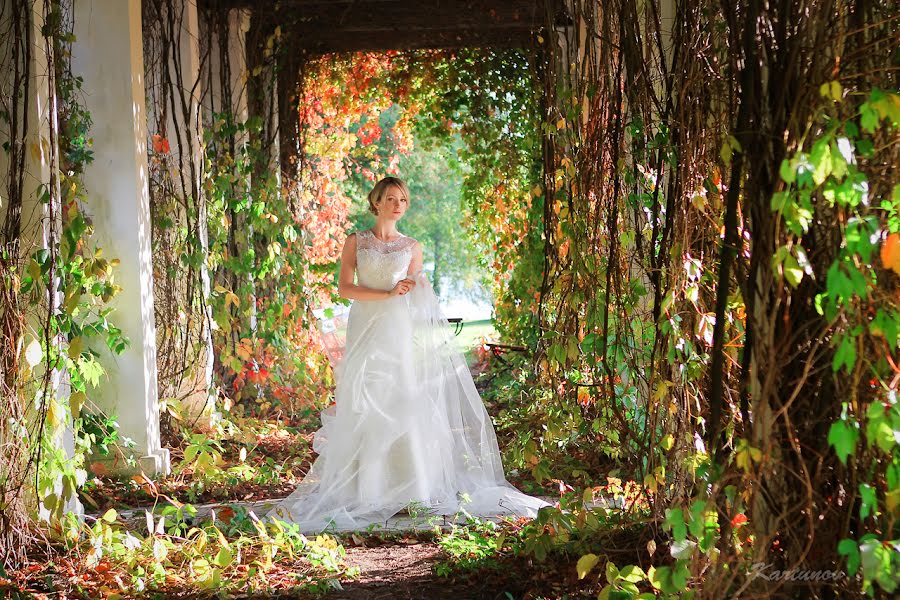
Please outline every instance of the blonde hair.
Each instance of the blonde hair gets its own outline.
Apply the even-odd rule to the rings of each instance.
[[[409,203],[409,191],[408,187],[404,181],[396,177],[388,176],[378,181],[368,195],[369,211],[373,214],[377,215],[377,203],[384,199],[388,188],[393,187],[399,188]]]

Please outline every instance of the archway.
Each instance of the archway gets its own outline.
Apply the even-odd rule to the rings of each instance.
[[[87,473],[56,452],[103,367],[110,376],[94,397],[119,417],[118,433],[135,441],[135,462],[108,465],[165,472],[166,454],[158,439],[158,382],[206,406],[215,359],[211,332],[216,310],[263,332],[273,314],[261,299],[285,292],[258,269],[306,267],[281,257],[273,242],[304,234],[283,228],[291,197],[282,183],[295,176],[299,129],[290,94],[299,80],[302,55],[281,50],[386,49],[394,39],[409,45],[469,45],[491,40],[509,46],[525,31],[534,32],[541,97],[541,210],[542,271],[530,344],[535,357],[515,389],[534,428],[521,436],[521,456],[536,476],[557,478],[560,488],[619,495],[657,527],[640,530],[655,569],[608,570],[610,591],[642,586],[673,594],[704,578],[710,594],[755,588],[764,595],[792,583],[742,574],[741,566],[762,558],[779,569],[847,567],[861,576],[840,586],[896,588],[890,531],[896,510],[896,301],[896,105],[895,71],[877,63],[878,50],[891,51],[896,13],[886,2],[763,5],[758,2],[565,2],[561,5],[465,3],[458,12],[418,14],[392,2],[384,13],[344,3],[284,2],[278,11],[248,11],[249,3],[100,2],[42,3],[6,0],[3,23],[14,32],[3,75],[11,109],[2,113],[11,140],[0,169],[8,174],[4,224],[5,313],[4,393],[12,407],[39,406],[37,419],[17,408],[5,436],[25,436],[57,458],[41,462],[38,493],[49,516],[57,518]],[[573,513],[549,511],[524,540],[529,552],[542,557],[579,531],[592,540],[597,517],[579,505]],[[165,258],[163,273],[154,273],[153,240],[183,241],[190,251]],[[109,94],[80,95],[67,51],[88,85],[112,82]],[[185,311],[155,312],[155,293],[177,296]],[[230,341],[237,360],[258,350],[239,333]],[[158,334],[179,360],[157,365]],[[634,483],[622,483],[596,457],[614,460]],[[29,476],[30,453],[19,448],[9,458]],[[587,544],[578,569],[587,574],[599,559]],[[197,435],[194,456],[212,456],[207,437]],[[96,117],[93,153],[86,143],[87,115]],[[668,544],[673,564],[658,562],[657,545]],[[163,102],[146,103],[145,89],[163,90]],[[202,131],[228,132],[204,147]],[[171,156],[197,167],[172,172]],[[92,198],[92,221],[84,217],[85,198]],[[60,375],[68,374],[73,393],[67,397]],[[121,327],[103,311],[116,305]],[[29,229],[20,217],[44,215]],[[232,115],[210,125],[203,115]],[[869,473],[860,486],[848,472]],[[614,478],[600,491],[598,474]]]

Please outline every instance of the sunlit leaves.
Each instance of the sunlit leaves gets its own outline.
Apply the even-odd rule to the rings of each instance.
[[[861,564],[865,580],[876,580],[881,588],[888,592],[894,592],[898,588],[900,568],[900,542],[896,541],[889,544],[884,543],[873,534],[868,534],[860,539],[859,550]]]
[[[734,456],[737,466],[746,472],[750,472],[754,463],[760,462],[762,458],[762,451],[750,445],[746,438],[740,438],[736,450],[735,448]]]
[[[780,246],[772,258],[772,266],[773,270],[785,279],[792,287],[796,288],[800,283],[805,273],[810,276],[813,274],[811,266],[804,249],[800,244],[789,246]]]
[[[887,216],[889,231],[891,233],[896,233],[900,232],[900,183],[893,185],[890,198],[883,199],[880,207],[886,212]]]
[[[600,559],[593,553],[582,556],[577,562],[576,569],[579,579],[584,579],[597,563]]]
[[[886,92],[882,90],[876,89],[871,92],[868,100],[861,105],[860,112],[860,123],[864,131],[872,134],[878,126],[881,120],[886,120],[894,126],[900,126],[900,94],[893,92]]]
[[[815,142],[810,154],[810,162],[813,168],[812,177],[813,182],[816,186],[821,185],[832,172],[831,155],[831,144],[829,138],[821,138]]]
[[[866,438],[869,446],[876,446],[884,452],[890,454],[896,447],[900,446],[900,407],[893,403],[888,409],[882,402],[873,402],[867,412]]]
[[[824,98],[830,99],[834,102],[838,102],[842,99],[843,91],[841,84],[838,81],[834,80],[833,81],[824,83],[820,86],[819,91],[820,95]]]

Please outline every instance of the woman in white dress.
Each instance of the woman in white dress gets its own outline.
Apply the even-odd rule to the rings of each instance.
[[[266,515],[300,525],[302,532],[362,530],[374,523],[382,524],[412,503],[429,514],[455,515],[461,508],[476,516],[517,515],[532,517],[548,502],[520,492],[505,479],[495,432],[490,419],[423,269],[423,252],[419,241],[400,233],[395,226],[409,206],[409,191],[403,180],[388,177],[378,182],[368,196],[370,210],[378,217],[374,228],[349,235],[342,251],[339,285],[340,295],[353,301],[349,312],[345,351],[335,368],[335,403],[322,413],[322,428],[315,433],[313,448],[319,455],[296,490]]]

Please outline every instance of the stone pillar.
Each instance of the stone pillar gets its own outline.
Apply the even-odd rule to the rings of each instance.
[[[109,377],[101,385],[94,399],[97,407],[118,418],[120,437],[129,438],[136,444],[133,450],[139,468],[149,475],[168,473],[170,466],[168,449],[162,448],[160,442],[152,263],[151,259],[147,140],[141,14],[141,0],[75,0],[75,37],[72,60],[74,73],[85,80],[85,104],[93,120],[94,160],[86,169],[84,177],[97,240],[107,256],[121,261],[115,275],[116,283],[124,289],[111,301],[116,310],[110,317],[131,342],[122,355],[103,354]],[[119,457],[107,466],[111,470],[125,474],[132,470]]]

